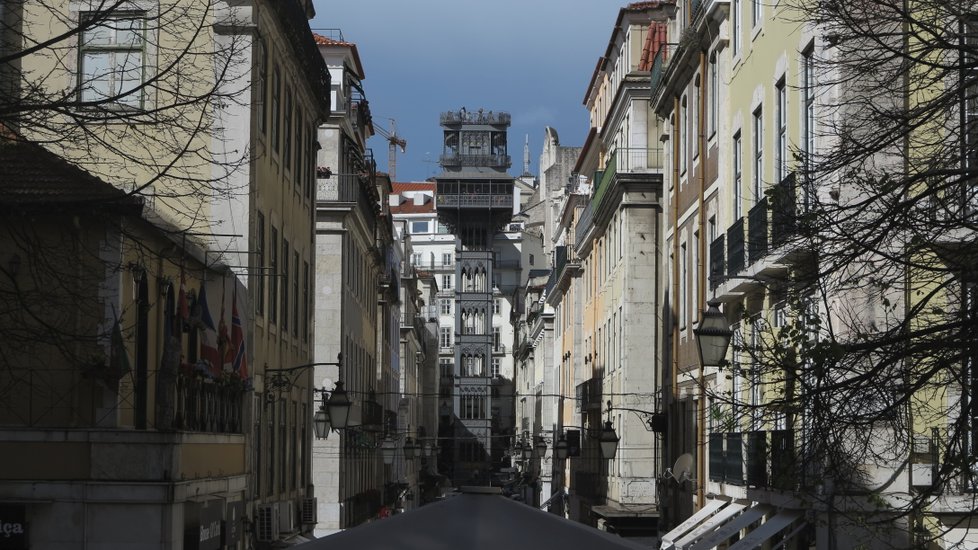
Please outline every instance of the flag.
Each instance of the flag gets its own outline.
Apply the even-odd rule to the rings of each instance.
[[[220,371],[231,373],[234,355],[232,347],[227,325],[225,321],[225,305],[226,287],[222,285],[221,305],[220,316],[218,326],[218,346],[219,354],[221,358]],[[226,284],[227,276],[222,280]]]
[[[201,317],[201,328],[202,332],[200,356],[200,359],[208,363],[209,372],[215,377],[219,377],[221,372],[222,361],[218,346],[218,335],[213,320],[209,311],[206,294],[206,282],[202,282],[200,291],[198,295],[198,301],[200,305]]]
[[[177,310],[179,321],[178,327],[181,328],[185,326],[190,317],[190,312],[189,303],[185,287],[185,275],[181,267],[180,283],[178,295]]]
[[[131,372],[131,366],[125,346],[121,328],[121,320],[116,318],[110,338],[110,371],[112,375],[120,379]]]
[[[237,373],[241,380],[245,380],[249,378],[246,348],[242,323],[238,312],[236,287],[232,303],[232,318],[231,341],[231,347],[233,354],[232,367],[233,371]]]

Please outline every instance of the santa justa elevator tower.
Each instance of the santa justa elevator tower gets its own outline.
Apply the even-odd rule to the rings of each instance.
[[[506,172],[512,163],[507,151],[507,131],[511,121],[509,113],[462,110],[440,114],[440,123],[444,134],[443,151],[440,158],[441,174],[436,177],[438,219],[456,235],[454,358],[454,376],[452,410],[454,481],[456,485],[485,481],[491,468],[490,459],[494,443],[491,417],[492,381],[490,369],[493,343],[493,292],[495,280],[493,244],[495,233],[511,220],[513,212],[513,178]]]

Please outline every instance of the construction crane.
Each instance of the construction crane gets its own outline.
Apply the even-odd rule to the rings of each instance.
[[[380,135],[388,141],[389,147],[388,169],[389,177],[392,182],[396,181],[396,151],[399,146],[402,154],[406,152],[407,141],[397,135],[396,127],[396,123],[394,119],[390,117],[390,130],[385,130],[378,126],[376,129]]]

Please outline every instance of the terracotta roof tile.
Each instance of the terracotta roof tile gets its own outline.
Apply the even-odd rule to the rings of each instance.
[[[396,193],[401,193],[405,191],[435,191],[437,185],[433,182],[393,182],[393,191]]]
[[[71,203],[90,201],[105,202],[139,202],[138,197],[129,197],[128,194],[40,146],[29,142],[0,141],[0,202],[24,204]]]
[[[320,35],[316,33],[313,33],[313,37],[317,45],[321,45],[350,46],[355,46],[355,44],[348,42],[332,39],[325,36]]]

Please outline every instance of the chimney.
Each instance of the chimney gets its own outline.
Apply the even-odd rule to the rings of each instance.
[[[416,206],[420,206],[424,205],[426,196],[422,193],[419,192],[414,194],[413,199],[413,204]]]
[[[390,194],[388,197],[388,205],[391,207],[396,207],[400,205],[401,201],[401,196],[398,194]]]

